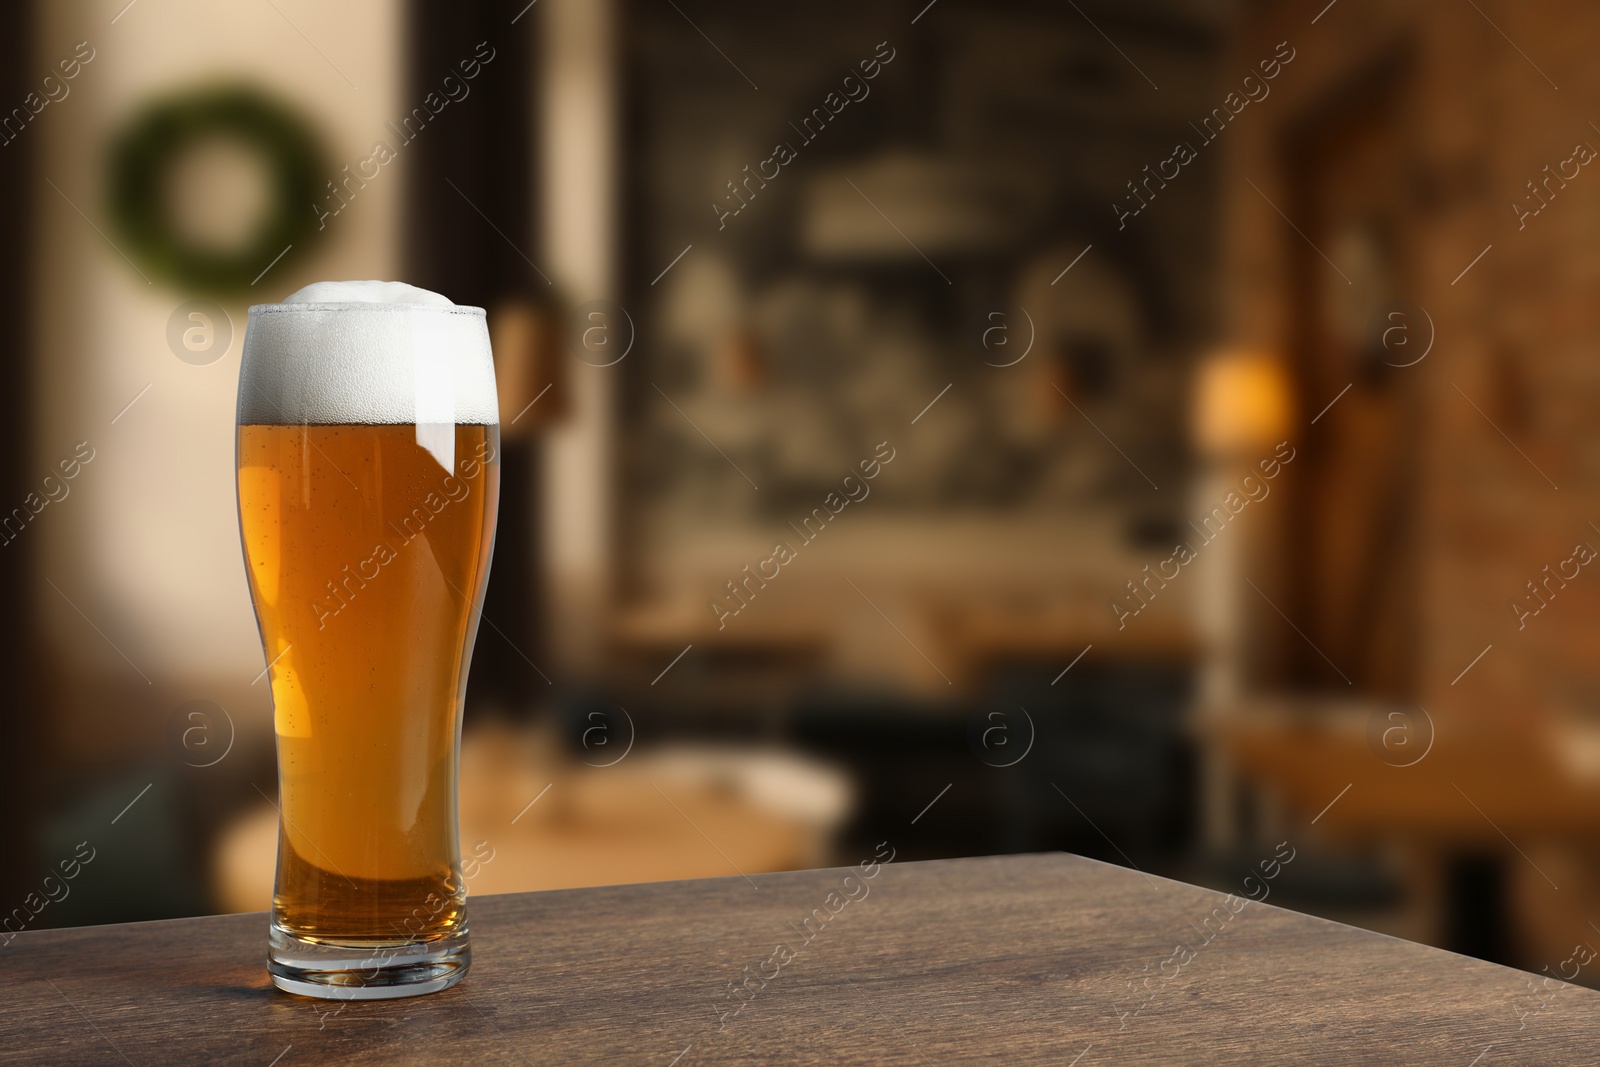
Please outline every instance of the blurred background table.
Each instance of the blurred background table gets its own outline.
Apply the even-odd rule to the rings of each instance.
[[[1438,846],[1503,845],[1510,839],[1591,842],[1600,836],[1600,732],[1578,723],[1556,724],[1540,731],[1470,731],[1459,728],[1434,742],[1432,727],[1416,723],[1409,748],[1394,747],[1386,764],[1369,737],[1373,718],[1384,709],[1376,705],[1312,715],[1254,709],[1236,717],[1214,733],[1241,772],[1271,787],[1299,817],[1316,818],[1326,833],[1353,840],[1405,837],[1424,838]]]
[[[1326,842],[1356,855],[1398,857],[1408,911],[1423,922],[1397,920],[1380,927],[1370,916],[1349,915],[1349,922],[1487,958],[1534,967],[1563,958],[1590,924],[1588,902],[1600,881],[1600,867],[1593,858],[1600,840],[1600,731],[1579,719],[1556,722],[1534,731],[1489,730],[1454,721],[1439,727],[1413,706],[1359,702],[1255,702],[1237,714],[1203,727],[1210,741],[1273,813],[1277,825],[1315,826]],[[1515,955],[1507,942],[1514,939],[1522,949]]]
[[[1272,1063],[1565,1063],[1590,1058],[1600,1038],[1600,994],[1253,902],[1232,916],[1217,893],[1064,853],[883,865],[865,882],[845,869],[493,896],[472,901],[476,961],[470,977],[446,993],[420,999],[342,1004],[288,996],[270,989],[264,969],[265,916],[239,915],[21,934],[6,948],[0,1058],[30,1063],[329,1062],[613,1063],[796,1062],[867,1063],[1007,1062],[1094,1065],[1133,1062],[1234,1063],[1246,1056]],[[778,943],[800,951],[773,974]],[[1180,941],[1194,950],[1181,967],[1170,962]],[[803,947],[799,926],[809,918],[816,933]],[[748,974],[752,977],[742,999],[729,994]]]
[[[590,765],[554,752],[540,735],[491,726],[463,741],[459,799],[463,861],[471,859],[469,891],[476,895],[719,876],[733,867],[748,872],[818,867],[832,859],[828,844],[851,804],[851,783],[839,770],[771,747],[676,743],[625,757],[627,737],[594,749]],[[232,822],[222,835],[211,875],[221,908],[233,914],[270,908],[278,841],[278,811],[265,803]]]

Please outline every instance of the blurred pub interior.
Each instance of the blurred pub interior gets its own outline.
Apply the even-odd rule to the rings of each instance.
[[[3,371],[14,406],[0,460],[5,509],[48,491],[49,504],[5,527],[4,900],[8,914],[83,840],[96,854],[65,898],[24,914],[30,929],[267,907],[277,820],[270,703],[240,556],[234,497],[234,398],[245,309],[322,278],[400,278],[489,309],[500,381],[504,476],[496,554],[468,689],[461,778],[462,847],[485,841],[474,894],[850,864],[888,840],[900,860],[1061,849],[1231,891],[1285,840],[1294,848],[1270,902],[1538,971],[1594,937],[1600,906],[1600,582],[1582,567],[1600,544],[1597,315],[1600,179],[1588,177],[1600,10],[1564,3],[952,0],[755,7],[712,0],[459,0],[449,5],[85,1],[17,4],[16,32],[0,35]],[[231,289],[177,277],[116,207],[119,152],[153,108],[240,91],[290,115],[323,166],[290,254]],[[182,143],[158,174],[161,223],[195,248],[248,249],[278,193],[263,143],[224,132]],[[93,453],[70,481],[40,488],[61,459]]]

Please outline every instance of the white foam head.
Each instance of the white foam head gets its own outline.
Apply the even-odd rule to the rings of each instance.
[[[370,303],[452,307],[458,306],[440,294],[401,282],[368,281],[328,281],[311,283],[285,298],[283,304],[312,304]]]
[[[278,303],[251,306],[243,347],[238,408],[239,424],[355,424],[498,425],[498,409],[491,348],[483,309],[456,305],[444,296],[396,281],[314,282]]]

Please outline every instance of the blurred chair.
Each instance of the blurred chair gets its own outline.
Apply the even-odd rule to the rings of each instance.
[[[1028,803],[1018,812],[1033,847],[1053,847],[1125,864],[1130,860],[1161,870],[1170,870],[1191,843],[1194,784],[1193,753],[1185,732],[1185,716],[1193,686],[1193,670],[1183,663],[1083,663],[1052,683],[1059,670],[1051,666],[1017,666],[995,673],[989,687],[997,703],[1015,702],[1027,706],[1037,729],[1035,749],[1015,767]]]

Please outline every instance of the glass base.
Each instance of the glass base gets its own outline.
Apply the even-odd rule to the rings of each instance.
[[[428,941],[383,941],[313,942],[295,936],[274,923],[270,928],[268,971],[276,987],[287,992],[317,998],[344,1000],[387,999],[422,995],[447,989],[466,975],[471,963],[469,936],[465,925],[448,936]]]

